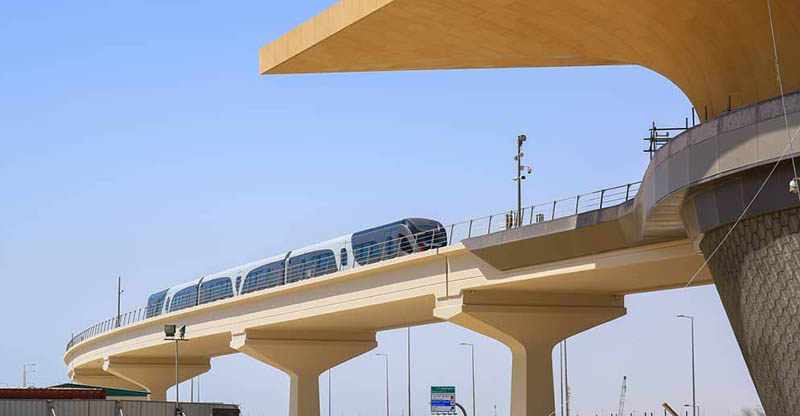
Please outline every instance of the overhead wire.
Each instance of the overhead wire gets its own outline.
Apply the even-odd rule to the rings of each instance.
[[[800,131],[800,126],[792,136],[790,129],[780,68],[779,59],[775,34],[773,16],[771,5],[771,0],[766,0],[769,19],[771,36],[774,55],[777,79],[780,93],[784,121],[787,137],[787,143],[782,153],[776,161],[769,173],[740,215],[714,249],[706,258],[703,263],[687,282],[684,287],[691,285],[700,273],[707,265],[726,241],[744,217],[765,186],[789,150],[793,173],[793,181],[797,180],[798,176],[793,147],[793,143],[795,139]],[[800,202],[800,192],[797,192],[798,199]]]

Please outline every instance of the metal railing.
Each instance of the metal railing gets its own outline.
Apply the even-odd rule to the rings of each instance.
[[[410,236],[403,236],[393,239],[353,248],[353,259],[347,259],[353,264],[349,268],[358,267],[458,243],[466,239],[485,235],[520,226],[544,222],[618,205],[633,199],[638,192],[641,181],[540,204],[528,206],[522,209],[519,216],[516,211],[509,211],[472,219],[435,229],[423,231]],[[260,274],[248,274],[241,286],[241,294],[250,293],[268,288],[289,284],[339,271],[331,255],[288,267],[282,267]],[[66,347],[67,351],[78,343],[116,328],[128,325],[160,315],[161,305],[143,307],[100,322],[72,336]],[[195,302],[189,303],[192,307],[228,297],[212,289],[209,293],[203,293],[202,287],[196,294]],[[178,310],[170,309],[170,313]]]

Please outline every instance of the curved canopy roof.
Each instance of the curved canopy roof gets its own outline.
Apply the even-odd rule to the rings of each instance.
[[[709,118],[724,112],[731,107],[746,105],[779,95],[766,0],[358,0],[343,0],[259,50],[261,74],[311,73],[368,71],[635,64],[649,68],[667,77],[686,93],[702,118],[706,110]],[[800,90],[800,2],[793,0],[771,0],[785,91]]]

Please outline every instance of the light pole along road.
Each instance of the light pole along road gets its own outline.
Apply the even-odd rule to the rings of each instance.
[[[389,416],[389,372],[388,361],[389,357],[388,354],[382,353],[376,353],[377,356],[381,356],[385,358],[385,388],[386,410],[386,416]]]
[[[472,383],[472,416],[476,416],[476,402],[475,379],[475,369],[474,348],[474,344],[462,342],[460,345],[465,346],[469,346],[471,353],[471,361]]]
[[[682,318],[686,318],[691,320],[691,346],[692,378],[692,404],[693,416],[697,416],[696,396],[695,381],[695,354],[694,331],[694,317],[689,315],[680,314],[676,317]]]

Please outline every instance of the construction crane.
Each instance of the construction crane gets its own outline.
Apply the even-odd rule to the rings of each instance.
[[[618,415],[623,416],[624,414],[624,408],[626,393],[626,376],[624,376],[623,379],[621,390],[620,398]]]

